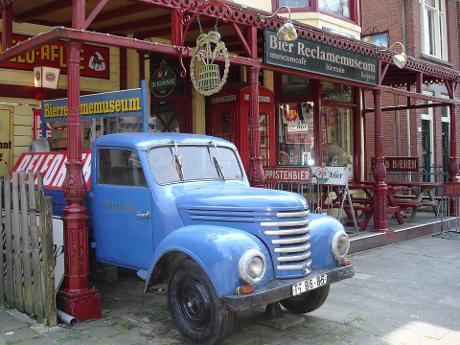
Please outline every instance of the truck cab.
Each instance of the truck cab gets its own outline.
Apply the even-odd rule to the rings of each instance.
[[[103,136],[95,140],[92,151],[90,204],[91,220],[96,258],[101,262],[135,270],[144,281],[146,292],[152,285],[167,284],[168,303],[174,320],[180,332],[191,341],[201,344],[214,344],[228,335],[232,328],[235,312],[280,303],[291,312],[302,313],[311,311],[321,306],[328,296],[330,284],[353,276],[353,269],[347,256],[350,241],[341,224],[329,216],[311,214],[306,201],[300,194],[250,187],[235,145],[222,139],[200,135],[169,133],[124,133]]]

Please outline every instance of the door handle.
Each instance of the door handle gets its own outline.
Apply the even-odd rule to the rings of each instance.
[[[148,211],[144,213],[137,213],[136,216],[141,218],[145,218],[145,219],[150,217],[150,211]]]

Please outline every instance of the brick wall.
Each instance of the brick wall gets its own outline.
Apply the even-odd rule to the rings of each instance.
[[[405,43],[408,54],[421,59],[422,48],[420,24],[420,5],[418,0],[391,0],[387,1],[375,0],[362,0],[362,30],[365,34],[389,30],[390,44],[396,41]],[[408,139],[406,111],[399,112],[383,112],[384,155],[408,155]],[[460,70],[460,2],[456,0],[446,0],[447,25],[449,61],[450,67]],[[425,110],[409,110],[411,153],[415,156],[422,156],[422,143],[420,130],[422,126],[421,114],[428,112]],[[441,108],[433,108],[433,136],[434,164],[442,164],[442,133]],[[366,158],[369,163],[374,154],[374,128],[373,113],[368,113],[366,117],[365,144],[367,152]],[[383,94],[382,107],[406,103],[404,97]],[[425,90],[434,91],[437,97],[448,92],[443,85],[425,86]],[[457,125],[457,150],[460,155],[460,107],[457,107],[456,113]],[[366,100],[366,108],[373,108],[373,100],[369,91]],[[456,97],[460,100],[460,85],[456,92]]]

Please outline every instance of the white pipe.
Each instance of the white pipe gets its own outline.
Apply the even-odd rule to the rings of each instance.
[[[73,316],[66,313],[60,310],[57,310],[57,315],[60,320],[66,324],[72,327],[77,325],[78,323],[78,319]]]

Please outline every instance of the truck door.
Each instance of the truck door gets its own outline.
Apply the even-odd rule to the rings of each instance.
[[[92,191],[93,195],[91,210],[96,248],[96,256],[98,260],[133,269],[146,269],[152,256],[153,250],[152,220],[151,215],[152,199],[137,152],[128,149],[116,148],[100,148],[97,152],[96,172],[97,176],[93,181]]]

